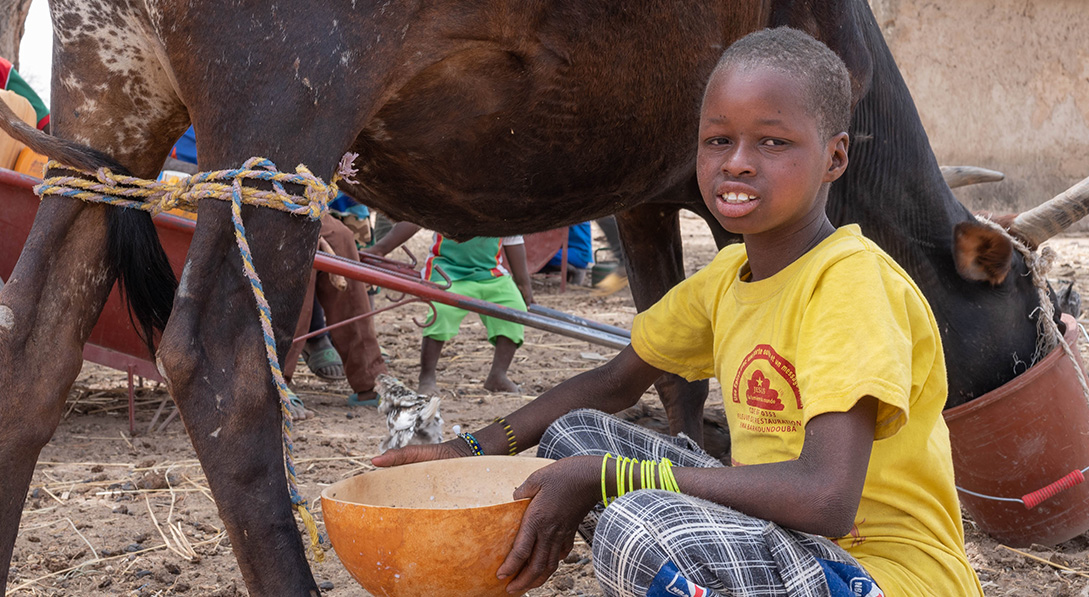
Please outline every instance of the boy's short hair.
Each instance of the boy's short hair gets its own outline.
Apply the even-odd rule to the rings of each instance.
[[[850,124],[851,88],[850,77],[844,62],[827,46],[806,33],[789,27],[759,30],[743,37],[729,46],[720,58],[712,74],[712,79],[725,68],[770,68],[798,78],[802,81],[805,89],[804,101],[807,111],[815,115],[820,133],[826,138],[848,130]]]

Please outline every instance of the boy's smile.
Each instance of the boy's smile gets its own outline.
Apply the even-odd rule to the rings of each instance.
[[[832,230],[824,211],[828,183],[838,178],[846,166],[847,134],[841,132],[825,140],[815,116],[806,107],[802,82],[778,70],[758,67],[728,67],[712,76],[701,111],[697,168],[697,178],[705,202],[718,221],[729,231],[744,235],[746,245],[772,245],[787,253],[788,262],[808,250],[814,237]]]

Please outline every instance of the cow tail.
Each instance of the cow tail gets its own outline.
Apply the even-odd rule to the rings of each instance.
[[[115,172],[127,171],[111,157],[97,150],[47,134],[22,121],[5,102],[0,101],[0,129],[38,153],[69,166],[83,170],[94,171],[104,166]]]
[[[178,284],[149,213],[138,210],[107,206],[107,256],[111,269],[117,276],[120,289],[138,333],[150,352],[154,357],[156,332],[164,329],[173,305],[173,298]],[[19,119],[5,102],[0,101],[0,128],[33,150],[68,166],[89,171],[105,167],[118,174],[129,174],[128,170],[104,153],[79,144],[43,133]]]
[[[150,353],[154,358],[156,333],[164,330],[173,306],[174,297],[178,284],[177,279],[161,244],[150,214],[143,211],[110,206],[108,210],[108,259],[118,278],[119,287],[142,340],[146,345]]]

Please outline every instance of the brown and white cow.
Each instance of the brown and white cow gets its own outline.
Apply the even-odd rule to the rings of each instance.
[[[1012,379],[1034,348],[1036,294],[1020,274],[972,281],[959,275],[952,255],[954,224],[973,220],[943,182],[914,107],[865,0],[599,1],[567,0],[498,1],[257,0],[51,0],[55,36],[52,97],[53,139],[44,139],[4,118],[3,127],[29,145],[70,165],[91,169],[104,165],[142,177],[155,177],[171,144],[190,122],[196,126],[202,170],[237,167],[256,154],[287,168],[303,162],[328,180],[346,150],[360,152],[358,183],[349,190],[372,207],[456,237],[534,232],[617,212],[637,306],[644,309],[683,277],[677,210],[690,209],[710,220],[693,182],[697,113],[704,82],[725,46],[757,27],[790,25],[809,31],[842,55],[852,74],[857,103],[852,129],[851,168],[833,188],[828,209],[836,223],[855,221],[906,266],[932,302],[951,356],[951,404],[969,399]],[[269,377],[249,289],[241,275],[226,203],[206,200],[181,280],[176,286],[146,214],[48,196],[16,268],[0,296],[0,585],[4,585],[25,494],[40,450],[56,430],[68,389],[81,367],[81,350],[114,282],[120,279],[144,329],[163,328],[157,356],[215,496],[248,588],[254,594],[317,595],[285,489],[277,398]],[[271,301],[279,354],[285,355],[315,251],[318,225],[272,210],[245,208],[256,265]],[[658,385],[674,429],[697,437],[707,386],[666,376]],[[1011,253],[1005,263],[1014,274],[1024,273],[1022,258]],[[713,225],[719,243],[737,240]]]

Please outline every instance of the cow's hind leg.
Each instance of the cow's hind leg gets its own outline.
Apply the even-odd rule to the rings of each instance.
[[[300,595],[317,594],[288,496],[282,443],[279,398],[273,385],[252,289],[241,274],[241,258],[232,233],[227,204],[206,199],[199,209],[199,223],[175,299],[175,307],[160,345],[159,358],[170,388],[209,483],[247,587],[252,595]],[[244,219],[263,290],[270,299],[279,355],[285,355],[305,292],[318,226],[272,210],[246,208]],[[287,250],[276,250],[282,241]]]
[[[108,248],[109,210],[118,209],[86,204],[75,199],[48,197],[41,202],[32,230],[11,276],[0,292],[0,591],[5,586],[23,504],[40,451],[53,435],[62,415],[65,398],[82,365],[82,351],[117,276]]]
[[[205,198],[199,206],[197,228],[175,298],[174,309],[160,345],[159,358],[183,420],[206,475],[247,587],[252,595],[309,595],[318,593],[289,497],[282,440],[280,398],[270,369],[254,292],[245,276],[228,202]],[[252,259],[270,308],[275,346],[279,367],[290,345],[310,275],[320,222],[268,208],[245,206],[241,211]],[[251,155],[261,155],[281,165],[307,164],[327,182],[351,140],[349,132],[337,140],[303,127],[290,127],[273,133],[272,128],[201,142],[202,131],[223,129],[198,119],[195,126],[199,145],[210,150],[200,155],[202,171],[238,167]],[[217,109],[214,117],[239,122],[240,118]],[[279,148],[282,136],[291,135],[291,149]],[[303,492],[311,499],[317,498],[303,480]],[[302,195],[303,189],[289,185],[287,190]],[[267,122],[279,122],[273,114]]]
[[[45,199],[39,209],[35,224],[14,272],[0,292],[0,593],[5,587],[22,508],[38,455],[54,432],[62,414],[67,391],[82,367],[82,348],[115,280],[106,257],[105,207],[90,207],[70,199]]]
[[[82,349],[119,273],[127,271],[120,259],[126,243],[132,245],[133,236],[116,234],[123,226],[150,244],[135,251],[141,255],[155,254],[154,232],[148,215],[53,196],[41,201],[32,229],[14,271],[0,293],[0,593],[5,586],[24,499],[39,453],[59,424],[67,391],[82,367]],[[148,54],[141,55],[133,38],[125,38],[134,70],[116,70],[103,64],[95,51],[76,53],[77,40],[58,37],[54,49],[54,79],[64,82],[53,87],[53,131],[58,139],[76,140],[111,157],[138,177],[154,177],[174,138],[184,130],[187,117],[183,108],[171,94],[163,72]],[[170,281],[158,296],[167,298],[159,314],[169,312]],[[80,86],[78,73],[95,73],[95,82]],[[89,154],[83,165],[104,164],[99,157]],[[54,9],[61,9],[65,3],[56,0]]]
[[[627,260],[628,274],[636,307],[640,312],[650,307],[685,277],[679,219],[679,207],[666,203],[646,203],[616,215],[620,234]],[[671,434],[683,432],[703,446],[703,411],[708,391],[708,381],[689,382],[674,374],[665,374],[654,383],[667,414]]]

